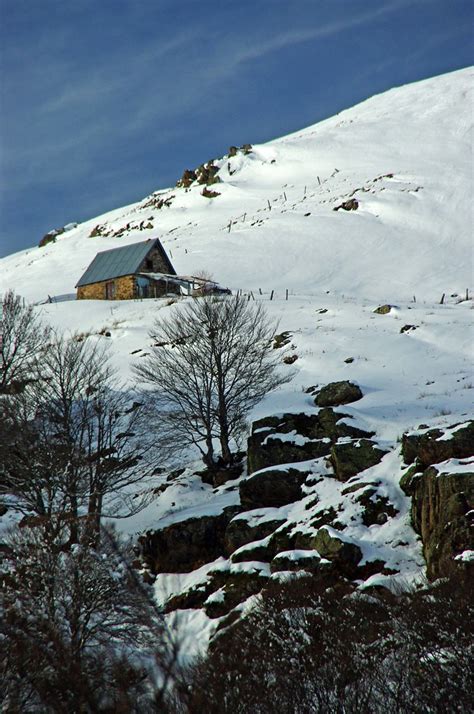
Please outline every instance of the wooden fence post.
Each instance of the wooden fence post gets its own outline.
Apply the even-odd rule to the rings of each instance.
[[[288,289],[286,289],[286,300],[288,300]]]
[[[270,302],[273,298],[274,292],[274,290],[272,290],[270,296]]]
[[[445,294],[444,292],[441,298],[440,303],[441,305],[444,304]]]
[[[271,205],[269,200],[267,200],[269,210],[271,211]]]

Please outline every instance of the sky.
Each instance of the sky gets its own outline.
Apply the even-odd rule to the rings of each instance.
[[[0,257],[36,245],[46,232],[72,222],[81,222],[118,207],[138,201],[155,190],[173,185],[185,169],[226,153],[230,145],[264,142],[306,127],[387,89],[472,65],[474,6],[473,0],[153,0],[0,0]]]

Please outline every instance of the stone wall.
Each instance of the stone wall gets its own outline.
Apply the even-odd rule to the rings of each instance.
[[[77,299],[95,299],[102,300],[106,299],[106,282],[114,282],[115,286],[115,300],[122,300],[131,299],[135,298],[135,277],[131,275],[116,278],[112,281],[103,281],[78,287],[77,292]]]
[[[140,265],[137,271],[138,273],[143,272],[155,272],[175,275],[176,273],[164,250],[163,251],[157,246],[150,251]]]

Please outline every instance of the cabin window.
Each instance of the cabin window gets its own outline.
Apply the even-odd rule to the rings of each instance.
[[[115,299],[115,283],[114,281],[110,281],[106,283],[105,288],[106,298],[107,300],[111,300]]]
[[[145,262],[146,268],[148,270],[153,271],[153,261],[151,258],[147,258]]]

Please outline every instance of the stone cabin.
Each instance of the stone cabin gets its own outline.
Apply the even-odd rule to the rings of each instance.
[[[188,280],[178,277],[159,239],[147,239],[149,240],[99,252],[77,283],[77,299],[96,299],[119,300],[160,297],[169,293],[179,294],[183,288],[189,290]]]

